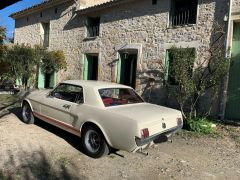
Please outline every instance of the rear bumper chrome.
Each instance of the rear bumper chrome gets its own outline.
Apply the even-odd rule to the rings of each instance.
[[[182,126],[177,126],[166,130],[154,135],[149,137],[145,139],[140,139],[142,138],[135,137],[135,140],[136,144],[138,147],[143,146],[150,143],[155,140],[161,137],[162,136],[167,135],[171,133],[179,131],[181,129],[182,129],[183,126],[181,125]]]

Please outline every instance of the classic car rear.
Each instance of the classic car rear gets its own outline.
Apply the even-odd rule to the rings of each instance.
[[[36,117],[49,123],[81,137],[82,141],[83,147],[87,155],[96,158],[101,157],[109,153],[111,148],[133,152],[140,151],[150,145],[155,140],[163,136],[167,136],[176,131],[182,128],[182,116],[180,111],[156,105],[145,103],[139,95],[130,87],[118,84],[95,81],[83,81],[73,80],[61,83],[53,90],[49,92],[45,91],[37,91],[30,94],[23,102],[23,121],[27,123],[34,123]]]

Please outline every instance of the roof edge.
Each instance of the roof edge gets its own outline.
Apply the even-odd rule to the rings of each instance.
[[[129,2],[136,1],[134,0],[113,0],[100,4],[93,6],[92,6],[85,8],[80,9],[76,11],[78,14],[82,15],[90,13],[97,11],[103,10],[115,6],[128,3]]]
[[[63,4],[61,3],[73,1],[74,0],[48,0],[50,1],[45,1],[39,4],[37,4],[25,9],[18,12],[16,12],[10,15],[9,17],[14,18],[12,19],[17,19],[21,17],[23,17],[30,14],[40,11],[53,6],[54,5]]]

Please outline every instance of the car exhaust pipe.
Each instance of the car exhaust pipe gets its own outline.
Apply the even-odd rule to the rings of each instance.
[[[142,148],[136,151],[136,152],[144,156],[148,156],[148,152],[144,152]]]

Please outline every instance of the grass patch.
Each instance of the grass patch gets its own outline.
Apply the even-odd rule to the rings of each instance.
[[[3,180],[7,180],[7,179],[6,175],[5,177],[2,171],[0,169],[0,179]]]
[[[193,119],[188,119],[186,120],[184,128],[187,130],[202,134],[208,134],[212,135],[216,133],[216,127],[214,127],[212,122],[209,120],[205,118],[197,118]]]
[[[0,109],[1,109],[5,107],[15,103],[19,100],[19,96],[18,95],[4,94],[0,94]]]

